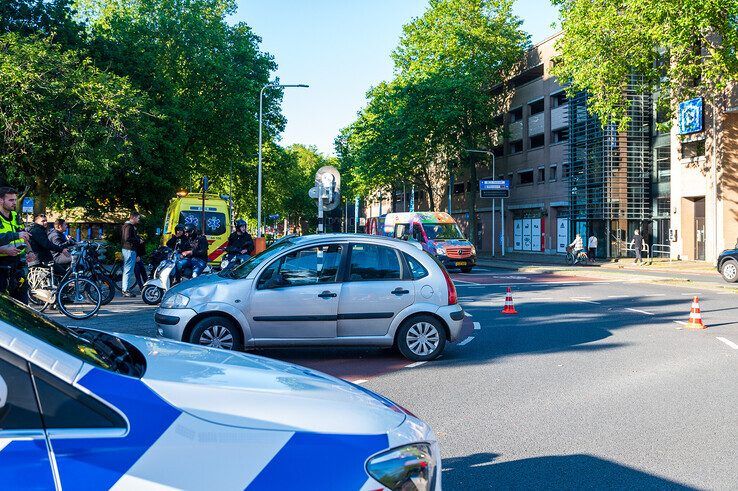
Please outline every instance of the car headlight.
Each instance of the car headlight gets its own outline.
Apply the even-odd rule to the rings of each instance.
[[[471,248],[471,253],[472,255],[476,255],[476,250],[475,246],[472,245]]]
[[[445,249],[443,247],[438,246],[435,250],[436,250],[436,254],[441,255],[445,255],[446,253]]]
[[[372,478],[393,491],[430,491],[434,485],[435,477],[435,461],[432,456],[430,443],[418,443],[391,450],[370,459],[366,467],[367,471]]]
[[[166,309],[180,309],[184,308],[188,305],[189,301],[189,297],[178,293],[173,295],[167,296],[163,299],[161,304],[161,308]]]

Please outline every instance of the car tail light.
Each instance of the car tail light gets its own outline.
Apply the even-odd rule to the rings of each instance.
[[[454,305],[458,303],[458,297],[456,289],[454,284],[452,280],[445,267],[441,266],[442,271],[447,284],[448,294],[448,305]]]

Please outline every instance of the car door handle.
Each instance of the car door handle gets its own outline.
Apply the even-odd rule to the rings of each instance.
[[[328,291],[324,291],[319,294],[318,295],[319,298],[333,298],[337,297],[337,294],[333,292]]]
[[[399,296],[411,293],[409,291],[409,290],[399,287],[397,288],[391,292],[394,295]]]

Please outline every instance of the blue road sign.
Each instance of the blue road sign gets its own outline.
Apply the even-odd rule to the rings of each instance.
[[[695,98],[681,103],[680,102],[678,112],[678,120],[679,134],[688,134],[700,132],[703,130],[703,98]]]
[[[34,209],[34,199],[30,197],[27,197],[23,199],[22,206],[22,212],[25,213],[33,213]]]

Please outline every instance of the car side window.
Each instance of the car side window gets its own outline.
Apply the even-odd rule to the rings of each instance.
[[[0,350],[0,430],[34,430],[43,428],[31,377],[25,360],[5,350]]]
[[[59,428],[63,429],[80,428],[126,428],[126,422],[119,414],[104,404],[74,387],[62,381],[40,368],[32,365],[32,371],[38,394],[44,421],[48,428]]]
[[[351,258],[349,276],[349,281],[362,281],[393,280],[402,278],[402,270],[397,252],[393,249],[387,247],[370,244],[353,244],[351,247]]]
[[[408,254],[406,252],[404,255],[410,270],[411,276],[413,280],[418,280],[428,276],[429,274],[428,270],[417,260]]]
[[[326,245],[294,251],[284,256],[267,267],[260,277],[257,283],[257,289],[267,289],[296,286],[312,285],[322,283],[332,283],[336,281],[341,259],[343,247],[337,244]]]

